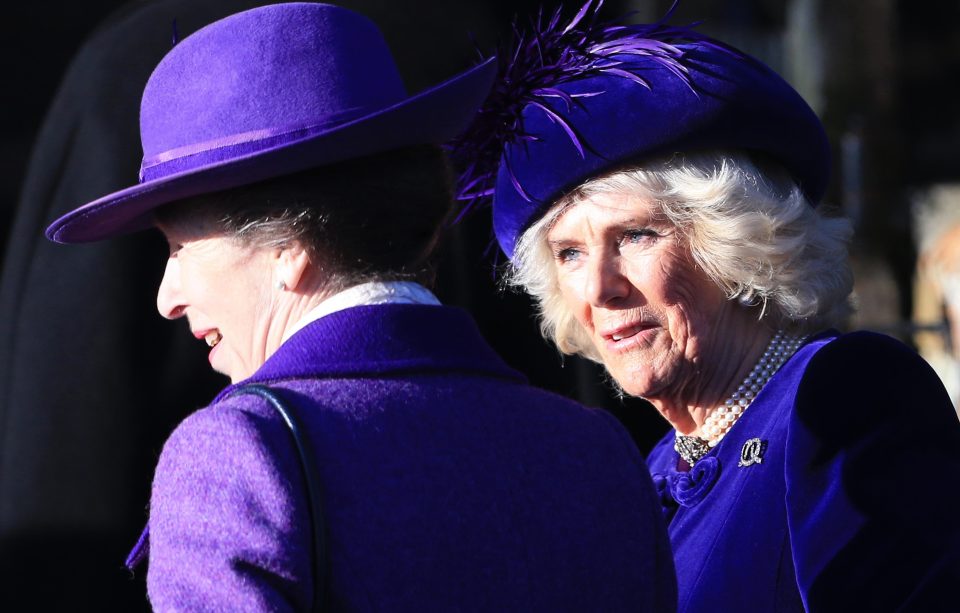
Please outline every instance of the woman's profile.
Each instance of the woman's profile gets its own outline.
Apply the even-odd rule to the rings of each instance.
[[[185,320],[191,335],[209,347],[210,366],[231,378],[231,385],[178,426],[164,445],[154,476],[148,527],[129,562],[148,561],[148,594],[155,610],[574,610],[669,611],[675,607],[675,577],[655,492],[640,456],[614,418],[532,387],[485,343],[465,311],[441,305],[429,289],[433,255],[452,208],[442,144],[467,124],[488,91],[494,75],[489,61],[412,96],[405,91],[383,38],[372,22],[353,12],[326,4],[295,3],[266,6],[226,17],[181,40],[157,66],[144,91],[140,114],[144,156],[138,184],[91,202],[54,221],[46,234],[54,241],[72,243],[106,239],[154,226],[164,234],[171,248],[156,300],[161,316]]]

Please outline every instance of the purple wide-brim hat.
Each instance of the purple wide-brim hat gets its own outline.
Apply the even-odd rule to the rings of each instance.
[[[138,184],[79,207],[50,224],[45,236],[59,243],[91,242],[150,227],[155,208],[180,199],[236,187],[315,167],[407,146],[444,143],[467,126],[491,86],[496,68],[490,60],[414,96],[408,95],[382,34],[372,22],[356,13],[330,4],[292,3],[266,6],[239,13],[204,27],[177,44],[161,61],[146,84],[141,105],[140,126],[144,155]]]
[[[792,177],[813,205],[823,197],[829,180],[830,154],[828,138],[816,114],[787,82],[761,62],[715,40],[683,28],[673,28],[660,24],[576,31],[556,37],[560,51],[545,50],[545,35],[531,36],[527,44],[536,70],[524,69],[510,79],[513,84],[526,73],[535,79],[509,138],[505,137],[491,183],[494,232],[503,251],[511,260],[521,234],[545,214],[557,199],[585,182],[619,168],[642,165],[644,159],[709,150],[738,150],[780,164]],[[587,60],[563,44],[566,38],[586,39],[597,32]],[[508,58],[501,52],[501,72],[513,70],[524,50]],[[489,100],[478,118],[493,116]],[[499,79],[493,90],[509,92]]]

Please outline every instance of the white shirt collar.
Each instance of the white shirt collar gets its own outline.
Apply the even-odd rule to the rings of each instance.
[[[325,299],[302,317],[283,337],[283,343],[298,331],[314,321],[332,313],[356,306],[382,304],[411,304],[440,305],[441,303],[431,291],[418,283],[406,281],[390,281],[384,282],[374,281],[352,286]]]

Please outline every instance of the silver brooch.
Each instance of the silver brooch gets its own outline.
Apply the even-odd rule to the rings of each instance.
[[[708,442],[698,437],[692,436],[682,435],[676,432],[674,449],[687,464],[692,467],[697,461],[701,459],[709,453],[711,449]]]
[[[742,448],[738,467],[743,467],[762,463],[762,458],[765,452],[767,446],[767,442],[758,438],[751,438],[745,442]]]

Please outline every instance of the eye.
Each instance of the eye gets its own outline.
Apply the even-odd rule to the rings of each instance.
[[[565,263],[579,259],[581,253],[578,249],[570,247],[558,249],[554,252],[554,256],[557,261],[561,263]]]
[[[637,228],[624,231],[621,240],[621,244],[628,244],[639,243],[647,239],[659,237],[661,234],[650,228]]]

